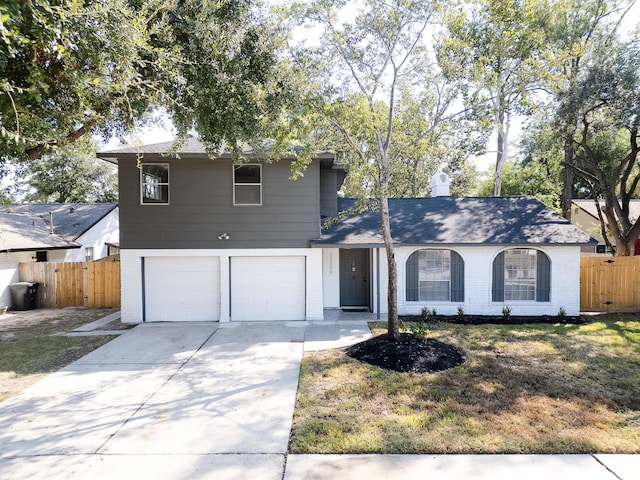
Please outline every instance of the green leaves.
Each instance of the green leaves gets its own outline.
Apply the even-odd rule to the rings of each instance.
[[[278,53],[284,42],[271,17],[248,0],[100,0],[89,2],[78,0],[9,0],[0,7],[0,126],[6,134],[0,141],[0,158],[32,159],[42,156],[50,146],[69,143],[90,132],[107,136],[122,136],[145,120],[146,113],[158,105],[165,106],[172,114],[180,135],[184,135],[195,127],[202,139],[213,150],[224,145],[239,150],[244,142],[266,137],[281,138],[283,111],[291,97]]]
[[[117,174],[114,166],[96,158],[95,153],[95,145],[86,137],[66,147],[54,149],[40,159],[23,163],[17,170],[18,188],[28,201],[42,202],[75,203],[110,202],[117,201],[118,196],[117,185]]]

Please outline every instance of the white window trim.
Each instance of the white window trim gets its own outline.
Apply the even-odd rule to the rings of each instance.
[[[139,183],[140,191],[140,204],[145,206],[150,205],[169,205],[170,201],[170,170],[169,163],[151,162],[140,163],[140,179]],[[143,182],[144,169],[142,168],[147,165],[156,165],[165,166],[167,169],[167,183],[158,183],[157,186],[167,186],[167,202],[144,202],[144,198],[143,195],[145,182]]]
[[[263,200],[263,179],[262,164],[258,163],[243,163],[241,164],[233,164],[231,172],[232,176],[233,192],[233,205],[240,207],[249,207],[262,206]],[[240,204],[236,203],[236,185],[246,185],[259,186],[260,190],[260,199],[259,203],[251,204],[242,203]],[[239,166],[241,167],[246,166],[259,166],[260,174],[260,183],[236,183],[235,178],[235,167]]]

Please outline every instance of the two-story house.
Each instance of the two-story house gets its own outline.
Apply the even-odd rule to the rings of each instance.
[[[291,180],[291,157],[269,163],[248,153],[248,161],[237,165],[228,154],[211,159],[197,140],[192,139],[170,155],[172,142],[100,153],[100,157],[118,164],[120,197],[120,254],[122,270],[122,318],[124,322],[163,321],[323,320],[325,308],[360,309],[385,314],[387,301],[387,267],[377,211],[354,212],[322,229],[322,218],[333,217],[353,203],[337,197],[346,173],[330,153],[317,154],[301,178]],[[425,305],[443,314],[455,314],[460,306],[468,314],[499,315],[508,303],[514,315],[555,315],[562,306],[569,316],[579,314],[579,277],[580,247],[592,239],[533,198],[449,198],[447,175],[434,176],[434,198],[392,200],[390,205],[398,271],[398,305],[400,314],[417,314]]]

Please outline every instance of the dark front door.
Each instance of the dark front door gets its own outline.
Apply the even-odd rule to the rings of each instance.
[[[346,307],[369,307],[369,264],[368,259],[369,257],[367,249],[342,249],[340,252],[340,286],[341,306]]]

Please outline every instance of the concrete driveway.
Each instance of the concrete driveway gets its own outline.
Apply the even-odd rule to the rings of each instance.
[[[0,405],[0,478],[56,479],[151,478],[158,479],[197,478],[235,479],[242,478],[281,479],[291,424],[305,329],[304,322],[268,324],[161,324],[141,325]]]

